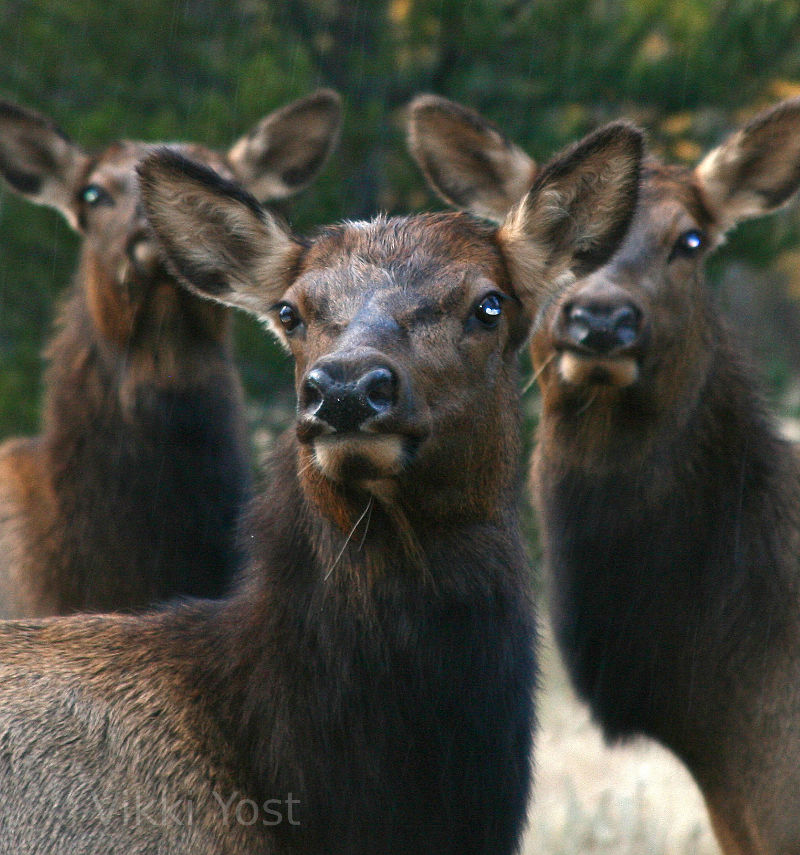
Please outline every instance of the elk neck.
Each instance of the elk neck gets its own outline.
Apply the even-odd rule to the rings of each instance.
[[[398,535],[394,518],[377,503],[350,537],[305,495],[296,473],[296,439],[286,434],[274,457],[271,488],[254,509],[251,570],[236,594],[220,611],[206,642],[214,651],[203,660],[218,663],[212,675],[204,671],[196,676],[198,685],[212,683],[205,697],[222,699],[216,713],[251,774],[253,791],[266,798],[277,792],[304,793],[309,824],[327,816],[338,828],[341,818],[330,818],[330,806],[341,802],[340,788],[351,788],[354,810],[379,782],[397,779],[401,753],[408,751],[386,734],[420,733],[418,716],[431,718],[421,725],[432,741],[442,741],[449,730],[447,702],[434,714],[429,698],[459,698],[469,707],[457,716],[491,716],[490,705],[504,702],[503,691],[528,679],[533,668],[533,609],[529,595],[528,569],[513,504],[497,517],[458,525],[447,523]],[[335,739],[318,752],[320,735],[341,733],[371,748],[356,751]],[[522,721],[533,711],[519,709],[520,745],[531,737]],[[355,768],[364,756],[387,769]],[[403,544],[410,535],[414,537],[416,552]],[[346,771],[330,782],[331,767]],[[356,834],[352,826],[341,826],[341,834]],[[396,697],[396,685],[403,685],[403,698]]]
[[[569,444],[554,442],[550,433],[535,454],[533,485],[547,533],[545,550],[549,571],[557,581],[553,622],[572,666],[579,693],[590,700],[609,737],[641,732],[653,734],[696,765],[700,760],[690,756],[706,738],[713,743],[724,717],[750,714],[728,703],[749,680],[757,683],[785,652],[794,649],[798,622],[794,615],[798,589],[795,552],[800,528],[800,474],[794,450],[779,437],[748,373],[721,324],[714,330],[705,373],[685,408],[666,424],[651,424],[659,439],[622,433],[629,444],[627,458],[611,453],[605,471],[587,470]]]

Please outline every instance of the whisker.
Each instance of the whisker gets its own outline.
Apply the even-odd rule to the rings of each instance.
[[[364,531],[363,535],[358,547],[358,551],[361,551],[365,542],[371,520],[373,507],[374,507],[374,497],[370,495],[368,507],[369,513],[365,524]]]
[[[520,394],[524,396],[535,383],[544,370],[557,355],[557,351],[552,351],[550,355],[539,368],[530,378],[523,387]]]
[[[371,496],[364,510],[356,521],[349,533],[342,547],[333,563],[324,578],[325,581],[327,581],[340,560],[346,548],[353,536],[358,526],[362,521],[372,506],[373,500]]]
[[[595,401],[599,393],[595,392],[589,399],[586,403],[576,414],[577,417],[585,413]]]

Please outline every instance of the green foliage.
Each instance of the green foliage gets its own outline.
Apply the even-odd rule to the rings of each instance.
[[[757,108],[800,90],[800,9],[792,0],[323,0],[5,0],[0,5],[0,94],[52,116],[75,140],[90,148],[124,136],[148,140],[194,139],[224,148],[270,110],[323,84],[336,88],[345,96],[345,124],[341,149],[314,187],[284,207],[288,217],[302,231],[332,220],[419,209],[436,204],[404,149],[403,105],[418,91],[435,91],[476,107],[540,160],[602,122],[625,114],[648,127],[654,147],[670,158],[690,162]],[[41,349],[50,328],[57,296],[68,283],[78,243],[56,214],[35,208],[0,189],[0,435],[34,429],[40,391]],[[254,323],[237,323],[238,352],[248,392],[260,401],[289,382],[289,364]],[[722,261],[739,256],[762,268],[799,245],[795,216],[740,229],[730,242]]]

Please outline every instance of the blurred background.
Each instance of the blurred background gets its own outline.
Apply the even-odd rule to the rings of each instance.
[[[656,152],[687,164],[759,108],[800,92],[800,10],[793,0],[363,0],[0,0],[0,95],[50,115],[77,142],[90,149],[122,136],[148,140],[193,140],[226,147],[267,112],[323,84],[338,89],[346,99],[342,145],[315,185],[285,209],[292,223],[302,231],[333,220],[437,207],[404,148],[403,107],[417,91],[434,91],[477,108],[540,161],[603,122],[626,115],[646,127]],[[0,186],[0,436],[36,430],[39,410],[42,342],[49,332],[55,301],[70,280],[78,240],[55,212],[35,208]],[[756,351],[770,390],[784,409],[800,412],[796,380],[800,363],[800,232],[796,210],[740,228],[712,263],[712,281]],[[261,403],[287,388],[286,361],[254,325],[239,318],[238,355],[249,395]]]
[[[647,128],[653,149],[668,160],[690,164],[760,108],[800,93],[800,7],[792,0],[320,0],[0,0],[0,95],[49,115],[77,142],[89,149],[120,137],[157,141],[192,140],[224,148],[270,110],[325,84],[345,97],[342,145],[313,187],[286,205],[285,213],[300,232],[334,220],[439,207],[404,149],[404,105],[419,91],[434,91],[478,109],[539,161],[602,123],[625,115]],[[605,753],[584,712],[571,698],[554,657],[546,652],[548,670],[539,758],[539,789],[528,850],[554,852],[714,852],[700,801],[681,769],[652,747]],[[0,186],[0,438],[37,430],[41,393],[42,351],[59,298],[71,279],[78,239],[55,212],[34,207]],[[791,429],[800,413],[800,220],[796,203],[781,214],[739,227],[709,266],[710,283],[754,357],[774,404]],[[237,356],[261,441],[290,418],[289,363],[253,322],[238,318]],[[537,415],[534,392],[528,398],[531,427]]]

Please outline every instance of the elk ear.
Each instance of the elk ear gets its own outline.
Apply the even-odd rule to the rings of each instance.
[[[762,215],[776,209],[786,202],[800,187],[800,97],[785,101],[758,115],[744,127],[707,155],[695,169],[695,175],[702,189],[709,207],[724,231],[743,219]]]
[[[144,160],[138,167],[142,200],[151,226],[162,245],[170,265],[189,288],[200,296],[243,309],[260,317],[266,317],[268,310],[282,295],[291,283],[302,247],[273,215],[263,209],[255,199],[236,185],[222,178],[212,170],[167,149],[162,149]]]
[[[446,202],[454,206],[493,220],[502,221],[512,206],[518,202],[531,186],[536,172],[535,162],[505,137],[499,129],[472,110],[441,97],[433,95],[420,95],[409,104],[408,143],[411,154],[423,172],[431,188]]]
[[[327,158],[338,142],[341,123],[341,100],[336,91],[321,89],[311,95],[293,102],[265,117],[251,131],[236,142],[229,151],[227,157],[236,177],[249,192],[261,201],[282,199],[297,192],[309,184],[319,173]]]
[[[498,241],[509,265],[514,287],[522,302],[533,301],[528,307],[532,315],[539,299],[553,280],[570,269],[577,275],[584,275],[606,262],[615,251],[625,235],[637,203],[640,165],[643,152],[643,136],[639,130],[624,122],[617,122],[600,129],[560,154],[541,170],[528,194],[510,212],[498,232]]]
[[[74,229],[79,231],[77,206],[78,184],[89,160],[88,156],[79,148],[53,123],[36,113],[5,101],[0,101],[0,172],[14,191],[34,202],[52,207],[60,211]]]

